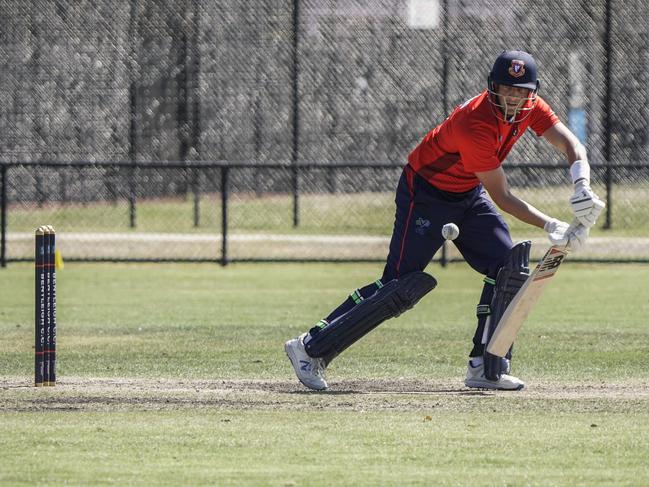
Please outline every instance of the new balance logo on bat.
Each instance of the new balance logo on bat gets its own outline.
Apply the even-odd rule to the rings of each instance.
[[[556,253],[554,256],[550,255],[543,260],[534,278],[534,281],[550,277],[554,274],[559,266],[562,262],[566,255],[564,252],[556,251]]]

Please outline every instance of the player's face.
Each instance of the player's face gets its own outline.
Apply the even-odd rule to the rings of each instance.
[[[531,95],[531,90],[524,88],[515,87],[504,85],[497,85],[496,92],[499,99],[499,103],[504,112],[506,117],[510,118],[516,115],[519,110],[524,107],[529,100]]]

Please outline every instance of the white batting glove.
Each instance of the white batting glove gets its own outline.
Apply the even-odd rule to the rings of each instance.
[[[585,226],[577,221],[573,221],[566,232],[566,235],[568,239],[568,246],[571,251],[579,251],[585,244],[589,234],[590,228]]]
[[[548,234],[548,239],[552,245],[568,245],[568,237],[566,234],[570,226],[568,223],[556,219],[552,219],[544,225],[544,229]]]
[[[591,188],[587,180],[581,179],[574,184],[575,190],[573,195],[570,199],[570,205],[576,219],[584,226],[589,228],[593,226],[602,211],[605,207],[605,203],[597,197]]]
[[[605,206],[605,205],[594,193],[590,186],[590,166],[586,159],[574,161],[570,168],[571,178],[573,182],[575,190],[573,195],[570,199],[570,205],[577,221],[588,228],[592,227]]]
[[[589,228],[583,225],[576,220],[571,224],[559,220],[553,219],[544,224],[544,229],[548,234],[548,239],[552,245],[565,246],[569,247],[573,251],[577,251],[584,246],[589,234]]]

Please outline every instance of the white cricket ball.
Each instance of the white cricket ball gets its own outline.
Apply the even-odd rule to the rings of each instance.
[[[459,229],[457,225],[453,223],[447,223],[442,227],[442,231],[441,232],[443,237],[447,240],[452,240],[456,239],[459,235]]]

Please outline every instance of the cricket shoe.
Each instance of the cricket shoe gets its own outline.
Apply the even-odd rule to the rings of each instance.
[[[503,373],[498,381],[493,381],[486,378],[484,374],[484,367],[482,363],[475,364],[469,359],[467,374],[465,381],[465,386],[473,388],[505,390],[520,390],[525,387],[525,383],[516,377]]]
[[[304,340],[308,333],[305,333],[295,338],[286,342],[284,346],[285,351],[293,367],[298,378],[303,385],[312,390],[325,390],[328,386],[324,374],[326,365],[323,359],[310,357],[305,351]]]

